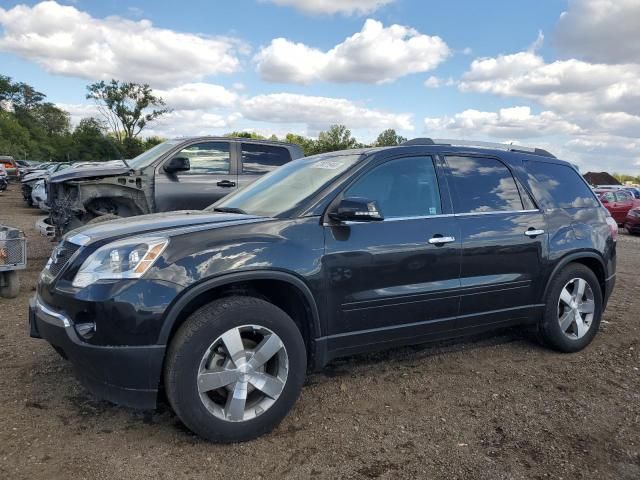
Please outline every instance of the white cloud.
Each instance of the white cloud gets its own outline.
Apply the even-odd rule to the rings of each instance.
[[[91,80],[116,78],[130,81],[147,82],[156,87],[167,87],[187,81],[201,80],[206,75],[231,73],[239,69],[238,51],[245,51],[246,47],[237,40],[225,37],[213,37],[180,32],[154,27],[149,20],[134,21],[118,17],[94,18],[72,6],[63,6],[51,0],[33,6],[19,5],[11,9],[0,9],[0,25],[4,29],[0,38],[0,51],[6,51],[35,62],[51,73],[73,76]]]
[[[378,83],[391,82],[405,75],[433,70],[452,53],[441,37],[424,35],[411,28],[395,24],[385,28],[380,21],[368,19],[361,30],[326,52],[300,43],[296,43],[284,38],[276,38],[266,47],[261,49],[254,58],[259,73],[265,81],[306,84],[314,81]]]
[[[567,121],[550,111],[545,111],[538,114],[532,114],[530,108],[525,106],[500,109],[496,112],[481,111],[470,109],[454,115],[435,118],[425,118],[425,131],[432,136],[459,136],[465,138],[476,138],[489,137],[497,139],[528,139],[536,137],[564,134],[576,134],[581,132],[580,127]]]
[[[332,98],[286,93],[271,94],[254,96],[244,101],[242,112],[245,118],[252,120],[279,123],[305,124],[312,133],[324,129],[333,124],[344,124],[353,129],[362,128],[372,128],[381,130],[387,128],[412,131],[413,127],[410,114],[400,114],[385,112],[360,106],[349,100],[341,98]]]
[[[612,64],[625,63],[640,63],[640,42],[638,36],[640,29],[640,2],[636,0],[569,0],[568,10],[562,13],[555,32],[555,44],[565,53],[591,62]]]
[[[529,51],[489,58],[474,59],[469,71],[464,74],[459,85],[460,90],[495,94],[510,97],[520,97],[532,99],[544,106],[560,112],[624,112],[634,115],[640,114],[640,65],[629,64],[619,65],[592,64],[575,59],[546,63],[540,55]]]
[[[216,135],[220,134],[225,130],[231,130],[233,127],[242,117],[241,113],[235,112],[226,114],[200,110],[175,110],[162,117],[150,125],[145,131],[145,136],[150,135],[155,135],[167,138],[182,136],[209,135]]]
[[[222,107],[231,107],[238,101],[238,95],[234,92],[227,89],[221,86],[207,83],[190,83],[166,90],[156,90],[155,93],[164,99],[168,107],[177,110],[199,110]]]
[[[435,76],[429,76],[423,85],[427,88],[439,88],[443,86],[452,86],[456,84],[455,80],[451,76],[445,79]]]
[[[357,14],[362,15],[368,14],[378,9],[383,6],[393,2],[396,0],[265,0],[280,6],[289,6],[308,14],[316,15],[319,14],[327,14],[329,15],[339,13],[349,15]]]

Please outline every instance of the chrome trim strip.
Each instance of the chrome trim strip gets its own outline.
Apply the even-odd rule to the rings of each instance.
[[[385,218],[382,222],[387,222],[409,220],[416,220],[438,218],[465,217],[480,215],[514,214],[533,213],[543,213],[542,210],[534,209],[530,209],[528,210],[506,210],[482,212],[456,213],[457,214],[440,214],[423,216],[399,217]],[[347,225],[369,223],[376,223],[376,221],[352,221],[343,221],[340,225]],[[323,226],[337,226],[327,223],[323,223]]]
[[[61,325],[65,328],[71,327],[71,321],[65,316],[59,313],[52,310],[48,307],[41,303],[37,297],[36,300],[36,308],[42,312],[45,315],[49,317],[54,318],[59,321]],[[57,323],[48,321],[48,323],[60,326]],[[47,318],[42,320],[47,321]]]

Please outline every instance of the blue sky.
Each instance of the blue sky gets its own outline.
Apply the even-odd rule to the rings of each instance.
[[[479,139],[539,145],[579,164],[584,170],[612,170],[636,173],[640,168],[640,48],[636,33],[640,30],[640,3],[636,0],[537,0],[500,1],[454,0],[445,2],[406,0],[285,0],[187,1],[177,7],[173,1],[62,1],[56,2],[0,1],[0,72],[35,86],[72,114],[73,121],[97,112],[84,98],[85,86],[92,81],[113,78],[149,82],[175,111],[148,131],[165,136],[254,130],[264,134],[292,132],[314,136],[333,122],[346,123],[360,141],[371,141],[384,128],[393,128],[407,137],[424,136]]]

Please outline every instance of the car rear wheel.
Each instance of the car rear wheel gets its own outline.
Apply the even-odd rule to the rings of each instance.
[[[601,319],[603,302],[601,288],[597,278],[591,269],[581,264],[571,264],[564,269],[551,281],[548,290],[544,315],[539,330],[541,339],[546,345],[563,352],[576,352],[586,347],[594,338],[598,330]]]
[[[179,329],[169,347],[165,372],[165,386],[169,401],[178,416],[187,427],[202,437],[215,442],[236,442],[249,440],[271,431],[287,414],[294,404],[302,388],[306,371],[306,349],[300,332],[293,320],[283,311],[271,303],[257,298],[236,296],[219,299],[195,311]]]

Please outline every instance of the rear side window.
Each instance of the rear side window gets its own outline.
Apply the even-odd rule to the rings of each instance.
[[[574,168],[566,165],[550,163],[539,161],[526,161],[525,166],[528,173],[532,192],[538,201],[546,208],[580,208],[597,207],[598,203],[593,193]]]
[[[268,145],[250,144],[242,144],[242,172],[252,174],[263,174],[271,171],[278,167],[283,165],[291,160],[289,152],[286,148]]]
[[[615,193],[616,197],[616,200],[620,202],[627,202],[631,200],[632,200],[632,195],[629,193],[625,191],[620,191]]]
[[[448,156],[446,160],[450,170],[454,191],[453,200],[455,213],[478,213],[502,211],[516,211],[523,210],[523,205],[517,185],[509,169],[499,160],[491,158]]]

